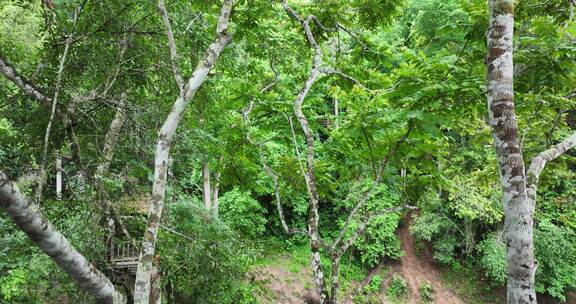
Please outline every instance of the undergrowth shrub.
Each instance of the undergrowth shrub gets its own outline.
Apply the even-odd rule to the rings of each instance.
[[[244,235],[254,238],[260,236],[265,232],[267,220],[265,216],[265,209],[261,206],[259,202],[252,198],[249,192],[242,192],[237,188],[234,189],[225,193],[220,199],[220,217],[228,226]]]
[[[574,245],[576,242],[576,235],[571,229],[556,225],[549,220],[545,219],[537,224],[534,230],[534,236],[535,256],[538,263],[536,274],[536,288],[538,293],[547,293],[561,301],[565,301],[565,293],[567,289],[576,288],[576,249]],[[478,256],[477,261],[484,271],[486,276],[492,284],[503,286],[506,281],[506,252],[505,245],[500,235],[495,233],[491,233],[478,245]]]
[[[486,238],[480,242],[477,248],[478,252],[478,257],[477,261],[482,269],[484,269],[486,278],[494,285],[503,286],[506,282],[507,277],[506,262],[506,250],[502,238],[502,233],[489,233]]]
[[[545,292],[558,299],[565,301],[565,293],[567,289],[576,288],[576,233],[572,230],[568,228],[556,225],[547,219],[539,222],[534,232],[534,237],[535,253],[538,264],[536,275],[536,288],[538,292]]]
[[[404,278],[399,275],[395,274],[394,274],[391,281],[386,293],[389,296],[393,298],[398,298],[403,296],[407,294],[408,290],[408,286],[407,283]]]
[[[427,283],[422,284],[419,289],[421,301],[425,303],[430,303],[434,300],[434,296],[433,295],[434,291],[430,283],[429,282],[425,282]]]
[[[251,290],[257,286],[246,279],[247,274],[251,267],[261,255],[261,250],[250,240],[242,237],[238,232],[228,227],[225,223],[214,218],[201,206],[192,202],[183,200],[170,205],[168,210],[167,221],[179,234],[161,229],[158,244],[161,258],[160,265],[163,272],[162,283],[178,297],[190,303],[255,303]]]

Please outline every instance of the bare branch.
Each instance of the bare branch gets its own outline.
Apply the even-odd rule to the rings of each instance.
[[[388,93],[392,92],[396,90],[396,85],[392,86],[391,88],[385,89],[371,89],[362,84],[360,81],[353,77],[337,69],[332,68],[328,67],[325,67],[321,68],[322,73],[339,76],[353,83],[362,89],[369,92],[374,93]]]
[[[527,182],[530,187],[537,184],[539,180],[539,177],[547,162],[550,162],[554,160],[559,157],[567,151],[575,147],[576,147],[576,133],[574,133],[568,137],[560,143],[542,152],[535,157],[532,161],[528,170],[527,175]]]
[[[412,127],[413,126],[409,125],[408,129],[404,136],[399,140],[398,140],[394,146],[390,148],[386,156],[380,162],[377,175],[370,190],[366,192],[349,214],[345,222],[332,246],[332,252],[337,247],[343,242],[343,238],[347,230],[349,225],[356,214],[372,196],[376,191],[382,179],[383,174],[391,157],[395,154],[399,147],[407,140],[410,133],[411,133]]]
[[[166,30],[166,34],[168,41],[168,46],[170,51],[170,55],[172,64],[173,73],[179,90],[182,90],[184,83],[180,69],[178,65],[178,57],[177,48],[174,37],[172,29],[168,15],[165,5],[164,0],[158,0],[158,9],[160,14],[162,18],[163,23]]]
[[[342,245],[337,251],[333,251],[333,255],[339,258],[345,253],[348,249],[362,234],[366,228],[370,221],[379,216],[389,213],[397,212],[406,209],[411,209],[413,210],[418,208],[413,206],[407,205],[402,206],[384,209],[377,212],[369,215],[360,223],[358,227],[355,231]]]
[[[275,60],[273,56],[270,60],[270,67],[274,74],[274,79],[268,84],[260,89],[259,92],[261,94],[267,92],[278,83],[279,79],[279,75],[275,67]],[[242,113],[244,120],[247,120],[250,113],[253,110],[255,97],[251,97],[248,106],[247,105],[246,109],[242,110]]]
[[[67,36],[67,40],[60,62],[58,71],[54,96],[52,100],[51,112],[48,123],[46,128],[43,149],[42,159],[40,164],[38,181],[37,185],[35,198],[38,205],[41,200],[43,188],[46,177],[46,165],[49,140],[51,130],[57,107],[58,97],[59,97],[64,67],[76,27],[78,19],[79,9],[78,7],[74,12],[74,18],[72,32]]]

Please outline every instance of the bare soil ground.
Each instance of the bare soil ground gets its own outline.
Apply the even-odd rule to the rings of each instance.
[[[304,301],[304,297],[310,288],[314,286],[312,273],[310,267],[299,267],[298,271],[290,270],[288,266],[292,264],[290,256],[285,255],[278,258],[278,262],[264,267],[257,270],[256,278],[265,282],[271,294],[261,296],[260,302],[274,304],[302,304]]]
[[[408,287],[408,304],[415,304],[421,302],[420,287],[425,284],[429,284],[433,290],[434,303],[451,304],[464,304],[465,302],[457,295],[443,284],[440,273],[437,267],[434,263],[431,253],[427,248],[418,253],[416,251],[415,241],[409,229],[410,224],[412,220],[411,214],[408,214],[401,223],[397,233],[401,241],[401,247],[405,254],[400,260],[399,264],[393,267],[393,270],[400,275],[406,280]]]
[[[417,251],[415,241],[409,229],[413,217],[409,213],[401,223],[397,233],[401,241],[401,247],[405,254],[398,263],[394,264],[386,274],[383,281],[383,290],[378,296],[383,304],[391,303],[386,296],[386,288],[393,274],[398,274],[406,280],[408,287],[408,295],[403,303],[412,304],[422,303],[420,292],[420,287],[425,284],[429,284],[433,290],[433,303],[442,304],[466,304],[465,300],[452,290],[443,282],[440,270],[434,262],[431,251],[428,247]],[[310,268],[305,266],[295,267],[291,256],[286,254],[278,257],[275,263],[261,267],[254,272],[255,279],[262,281],[268,290],[266,294],[259,295],[260,303],[281,304],[303,304],[305,295],[314,287],[313,277]],[[362,282],[358,282],[356,286],[364,286],[368,284],[373,276],[382,272],[388,262],[382,260],[380,264],[375,267]],[[539,302],[547,304],[555,304],[559,301],[543,296],[539,296]],[[574,292],[570,292],[566,304],[576,304]],[[352,304],[351,295],[349,294],[342,298],[346,304]],[[505,304],[505,290],[493,291],[500,294],[500,298]]]

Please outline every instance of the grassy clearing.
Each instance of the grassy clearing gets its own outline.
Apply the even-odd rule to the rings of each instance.
[[[505,298],[502,297],[502,293],[498,291],[498,287],[492,287],[486,282],[482,280],[478,276],[478,271],[471,266],[462,266],[458,269],[443,269],[442,278],[448,287],[455,291],[459,295],[469,304],[490,304],[492,303],[497,304],[506,302]]]

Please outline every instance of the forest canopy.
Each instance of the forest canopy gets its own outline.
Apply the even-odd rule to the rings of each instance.
[[[0,245],[0,303],[435,303],[570,303],[576,300],[576,29],[575,0],[239,0],[201,1],[1,0],[0,5]]]

